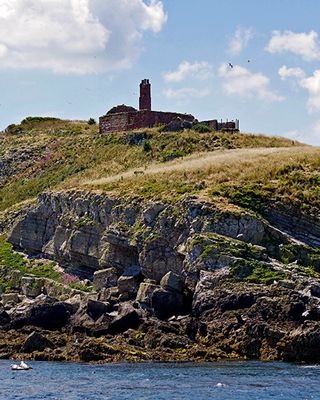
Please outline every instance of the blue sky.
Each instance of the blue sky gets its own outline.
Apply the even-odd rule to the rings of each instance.
[[[117,103],[138,106],[138,85],[141,79],[150,78],[152,85],[153,109],[192,113],[199,119],[240,119],[241,131],[280,135],[320,146],[320,2],[316,0],[271,0],[267,2],[248,0],[153,0],[0,0],[0,130],[30,115],[48,115],[71,119],[97,118]]]

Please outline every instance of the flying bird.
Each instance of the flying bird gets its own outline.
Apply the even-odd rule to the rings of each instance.
[[[229,62],[228,64],[230,68],[233,68],[233,65]]]

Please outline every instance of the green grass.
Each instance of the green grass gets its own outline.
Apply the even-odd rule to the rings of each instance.
[[[11,244],[10,244],[6,241],[4,235],[0,236],[0,264],[9,268],[18,270],[24,273],[26,273],[28,269],[26,260],[25,259],[22,255],[13,251],[12,246]]]
[[[264,284],[268,285],[271,284],[275,281],[286,279],[288,277],[284,273],[270,269],[258,267],[259,268],[254,268],[254,269],[250,275],[244,278],[245,282],[256,283]]]
[[[9,293],[13,291],[13,289],[9,281],[6,280],[2,278],[0,278],[0,286],[2,289],[4,293]]]
[[[268,285],[273,283],[275,281],[285,279],[288,277],[284,272],[275,270],[269,265],[263,262],[251,260],[242,260],[230,269],[232,274],[236,279],[251,283],[264,284]]]
[[[39,260],[27,259],[21,254],[14,251],[12,245],[6,241],[5,235],[0,235],[0,264],[10,269],[14,270],[18,270],[24,274],[26,274],[41,278],[45,278],[53,280],[59,283],[63,283],[64,273],[59,271],[55,270],[56,263],[46,260],[41,261]],[[73,282],[69,284],[71,288],[86,292],[92,291],[92,287],[84,285],[80,282]],[[9,282],[3,280],[3,282],[0,282],[0,286],[5,286],[9,288],[10,286]]]
[[[73,289],[78,290],[84,292],[88,292],[88,293],[93,291],[93,287],[92,286],[88,286],[84,284],[79,282],[74,282],[76,283],[71,283],[69,286]]]

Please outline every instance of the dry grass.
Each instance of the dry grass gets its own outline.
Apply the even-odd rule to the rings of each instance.
[[[92,190],[112,191],[118,194],[139,195],[150,198],[161,198],[174,201],[187,193],[208,196],[213,187],[219,184],[245,179],[245,174],[250,179],[271,169],[268,162],[282,165],[304,152],[311,157],[312,150],[288,139],[236,133],[232,134],[220,132],[201,133],[190,131],[175,133],[162,133],[155,129],[142,130],[148,141],[148,146],[144,146],[144,142],[134,143],[127,140],[133,135],[125,132],[105,135],[99,135],[97,126],[78,121],[41,121],[30,120],[15,127],[21,133],[0,135],[0,162],[10,154],[24,153],[26,148],[32,151],[25,161],[14,164],[12,174],[8,175],[0,187],[0,211],[26,200],[33,198],[44,190],[63,190],[71,188],[86,188]]]
[[[110,191],[116,194],[134,196],[139,195],[147,198],[173,202],[179,201],[183,196],[187,194],[217,201],[222,196],[232,200],[233,194],[244,192],[243,196],[248,196],[248,190],[258,193],[267,199],[283,200],[305,207],[309,205],[314,211],[319,210],[320,190],[320,149],[311,147],[298,147],[294,148],[228,150],[209,154],[193,155],[182,160],[160,165],[153,165],[147,168],[143,174],[135,174],[132,170],[125,173],[100,179],[96,181],[83,181],[84,188],[91,190],[97,190]]]
[[[101,186],[112,182],[121,181],[133,178],[143,174],[147,179],[153,175],[166,175],[172,172],[192,173],[198,170],[204,170],[206,175],[214,168],[215,171],[220,170],[224,172],[230,166],[237,166],[242,163],[249,165],[253,163],[256,167],[257,160],[272,155],[281,154],[281,157],[293,154],[298,154],[302,151],[305,151],[305,147],[302,148],[298,147],[291,148],[285,147],[280,147],[276,148],[251,148],[231,150],[218,150],[214,152],[202,153],[197,153],[174,161],[163,163],[150,164],[144,168],[125,170],[125,172],[114,175],[109,175],[95,180],[89,179],[79,183],[79,185],[92,186]]]

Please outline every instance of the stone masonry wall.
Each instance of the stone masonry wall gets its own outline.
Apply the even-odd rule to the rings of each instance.
[[[100,133],[111,132],[117,132],[130,130],[144,128],[150,128],[155,126],[158,124],[167,124],[176,118],[180,118],[186,121],[193,122],[195,119],[193,115],[187,114],[183,114],[171,112],[160,112],[156,111],[142,110],[142,111],[108,114],[100,118]]]

